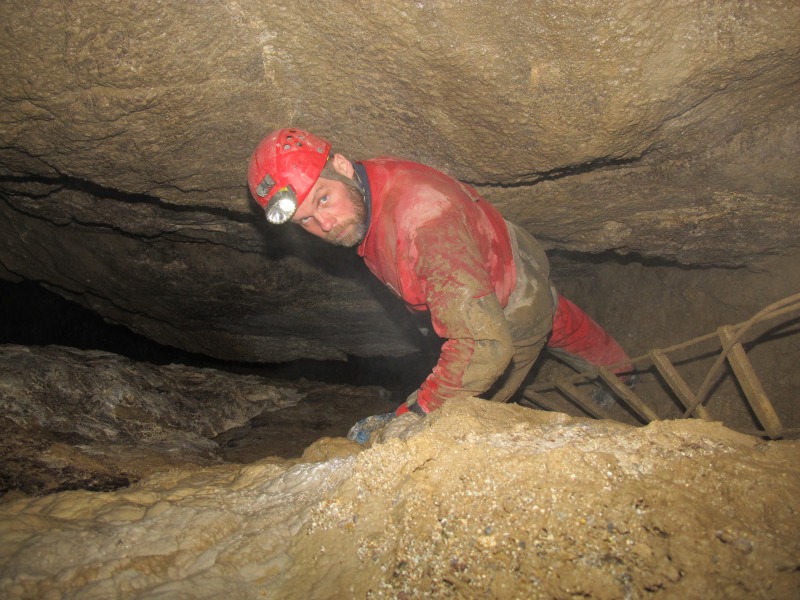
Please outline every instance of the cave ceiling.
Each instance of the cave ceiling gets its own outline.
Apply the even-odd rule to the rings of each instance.
[[[588,253],[614,252],[696,266],[752,266],[764,257],[800,245],[800,169],[800,4],[790,1],[653,2],[649,1],[368,2],[316,1],[124,2],[7,0],[1,4],[0,70],[0,279],[33,281],[157,342],[219,358],[249,361],[278,361],[406,354],[415,350],[417,330],[389,293],[372,280],[353,252],[327,247],[295,230],[269,228],[249,198],[245,181],[247,159],[255,144],[272,129],[290,124],[312,130],[354,160],[389,154],[428,163],[474,185],[508,217],[524,226],[549,249]]]

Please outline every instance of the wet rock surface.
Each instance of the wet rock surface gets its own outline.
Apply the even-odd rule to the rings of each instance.
[[[226,465],[160,472],[124,490],[106,493],[64,492],[43,498],[7,498],[0,505],[0,590],[8,597],[38,598],[56,592],[73,596],[157,597],[165,596],[253,598],[265,594],[275,598],[367,597],[371,598],[474,597],[663,597],[794,598],[800,583],[798,442],[766,442],[731,432],[718,424],[689,421],[660,422],[644,428],[578,419],[516,407],[468,400],[450,403],[424,421],[410,414],[395,422],[395,434],[363,452],[349,442],[326,439],[309,449],[310,463],[266,459],[247,466]]]
[[[161,366],[132,361],[118,355],[56,347],[43,348],[0,345],[0,404],[4,434],[0,443],[0,493],[16,490],[37,495],[68,489],[116,489],[160,470],[216,465],[226,460],[247,462],[268,456],[299,457],[307,446],[323,435],[345,435],[348,427],[366,411],[390,406],[385,389],[271,381],[252,375],[238,375],[211,369],[199,369],[176,364]],[[239,429],[246,425],[245,432],[259,431],[242,443]]]

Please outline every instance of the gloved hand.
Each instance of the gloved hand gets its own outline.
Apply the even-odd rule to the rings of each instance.
[[[354,441],[361,445],[366,445],[375,431],[382,428],[390,421],[395,418],[395,412],[370,416],[357,422],[349,431],[347,435],[347,439]]]

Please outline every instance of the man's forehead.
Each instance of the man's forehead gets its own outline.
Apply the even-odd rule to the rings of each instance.
[[[307,198],[311,200],[316,200],[322,195],[330,193],[337,183],[339,183],[334,180],[321,177],[318,179],[310,190]]]

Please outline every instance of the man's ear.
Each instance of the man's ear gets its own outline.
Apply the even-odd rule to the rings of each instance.
[[[332,159],[333,166],[336,172],[349,178],[352,179],[354,175],[354,169],[351,161],[341,154],[335,153]]]

